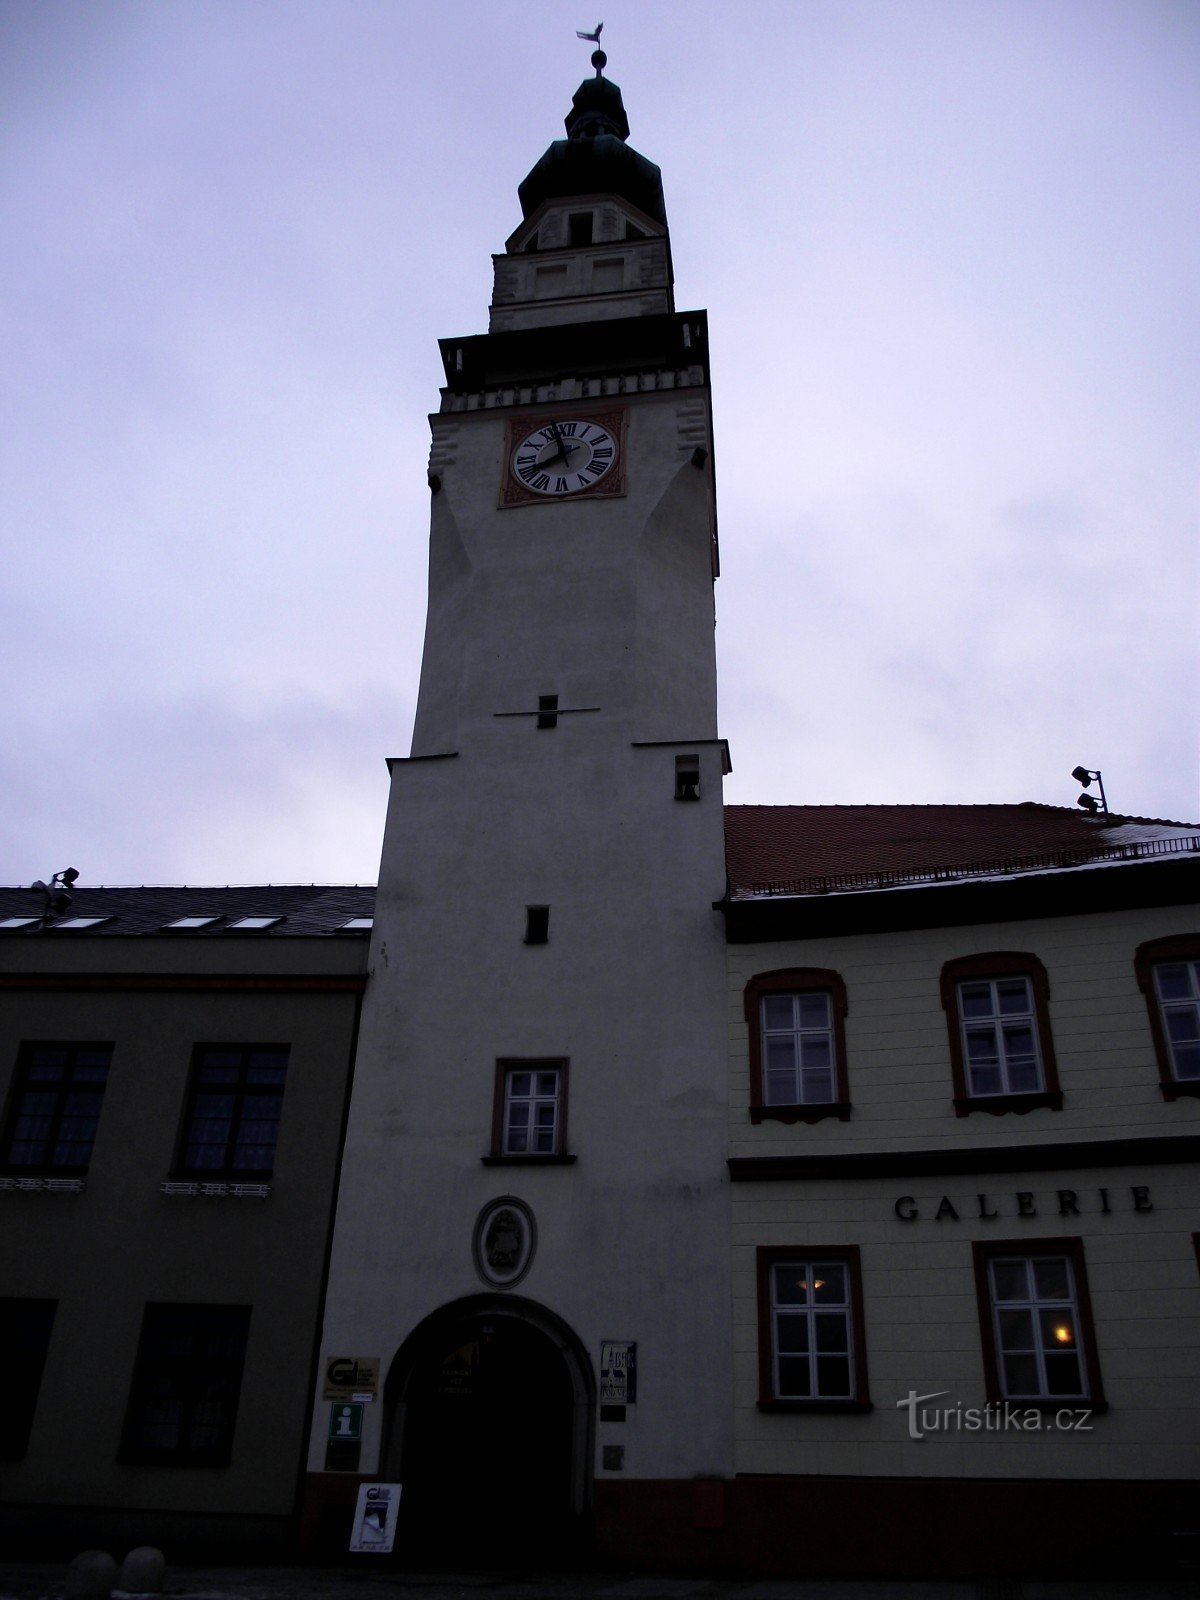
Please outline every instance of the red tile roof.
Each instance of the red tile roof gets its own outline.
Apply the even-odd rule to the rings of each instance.
[[[727,870],[733,895],[768,892],[802,894],[950,876],[1007,872],[1078,864],[1094,857],[1172,848],[1161,841],[1179,837],[1200,841],[1200,827],[1141,818],[1111,817],[1105,823],[1072,809],[1027,802],[1007,805],[726,806],[725,825]]]

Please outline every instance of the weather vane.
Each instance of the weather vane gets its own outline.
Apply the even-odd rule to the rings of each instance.
[[[599,48],[600,37],[604,25],[602,21],[597,23],[594,32],[589,32],[577,30],[577,38],[596,44],[597,48],[592,54],[591,63],[596,69],[597,79],[602,75],[602,70],[607,62],[607,58],[603,50]]]

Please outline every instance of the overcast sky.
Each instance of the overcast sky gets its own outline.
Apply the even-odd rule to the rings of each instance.
[[[608,74],[623,90],[635,147],[662,167],[681,309],[709,308],[723,573],[717,592],[722,731],[732,746],[731,802],[1075,802],[1072,766],[1100,767],[1115,811],[1197,820],[1197,444],[1200,7],[1194,0],[603,0]],[[515,187],[561,128],[592,48],[574,37],[598,16],[557,0],[505,7],[455,0],[0,0],[0,326],[3,336],[0,498],[4,542],[0,882],[22,883],[74,864],[83,883],[374,882],[386,799],[385,757],[408,752],[424,625],[428,426],[441,378],[436,338],[485,330],[492,253],[521,219]]]

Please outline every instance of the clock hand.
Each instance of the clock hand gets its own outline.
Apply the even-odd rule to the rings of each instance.
[[[542,466],[548,466],[560,460],[564,466],[569,466],[568,450],[576,447],[573,443],[569,445],[562,435],[557,424],[551,424],[551,431],[555,442],[558,448],[556,454],[551,456],[548,460],[542,462]]]

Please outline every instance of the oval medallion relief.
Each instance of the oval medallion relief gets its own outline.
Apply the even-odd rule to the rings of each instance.
[[[494,1287],[505,1288],[513,1286],[521,1280],[531,1265],[536,1245],[536,1228],[532,1212],[524,1202],[512,1196],[503,1196],[485,1205],[475,1223],[472,1245],[475,1267],[483,1281]]]

